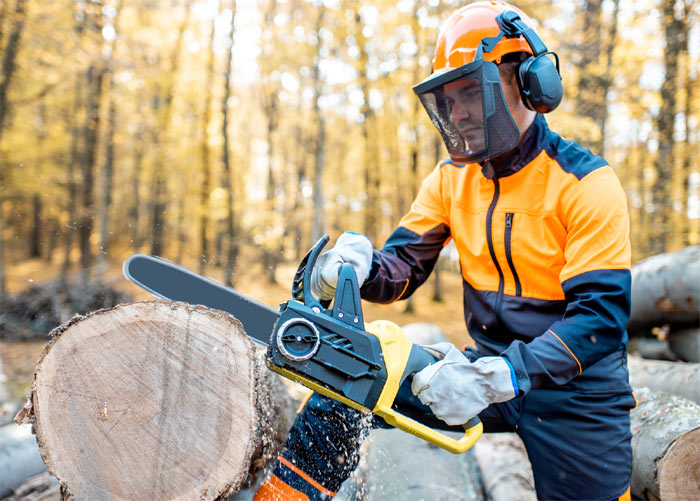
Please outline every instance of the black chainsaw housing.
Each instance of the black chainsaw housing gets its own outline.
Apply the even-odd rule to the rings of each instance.
[[[381,345],[377,337],[365,331],[358,285],[356,275],[352,266],[348,264],[341,265],[338,283],[332,309],[328,309],[328,303],[316,299],[310,291],[311,276],[317,257],[328,241],[327,234],[312,248],[302,261],[296,273],[292,289],[293,299],[280,305],[280,316],[273,331],[267,355],[268,363],[301,376],[327,388],[369,409],[373,409],[387,381],[387,373],[383,358]]]

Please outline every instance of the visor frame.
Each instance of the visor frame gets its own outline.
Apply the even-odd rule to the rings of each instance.
[[[439,74],[438,75],[432,74],[425,80],[413,86],[413,92],[417,95],[432,91],[436,88],[463,77],[480,69],[485,61],[483,59],[479,59]]]
[[[516,146],[520,139],[520,129],[511,114],[504,97],[497,63],[480,59],[436,75],[432,75],[412,88],[420,100],[434,125],[443,137],[443,141],[453,162],[460,164],[478,163],[498,155]],[[431,94],[435,100],[442,86],[463,78],[472,78],[479,81],[481,92],[481,101],[484,132],[484,147],[477,151],[471,151],[467,149],[462,152],[457,151],[458,147],[450,148],[451,141],[447,136],[455,137],[458,133],[456,126],[450,119],[440,120],[440,114],[434,116],[426,103],[423,96]],[[491,130],[494,125],[503,131],[498,138]]]

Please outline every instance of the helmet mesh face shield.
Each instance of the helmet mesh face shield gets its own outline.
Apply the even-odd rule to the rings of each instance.
[[[441,134],[452,160],[461,163],[479,162],[493,157],[514,147],[520,139],[520,132],[508,109],[502,92],[498,67],[493,62],[478,60],[460,67],[430,78],[414,87],[414,91],[419,97],[431,120]]]

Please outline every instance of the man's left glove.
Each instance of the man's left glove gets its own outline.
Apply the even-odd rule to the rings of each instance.
[[[372,264],[373,250],[372,244],[366,236],[352,232],[345,232],[338,239],[335,245],[331,250],[320,255],[311,275],[311,290],[319,299],[329,300],[334,297],[338,281],[339,273],[342,264],[351,264],[357,276],[357,282],[360,288],[370,274]]]
[[[505,402],[517,396],[518,390],[514,372],[509,362],[504,357],[483,357],[471,363],[465,355],[450,343],[440,343],[422,347],[441,360],[423,369],[414,376],[411,388],[413,393],[420,399],[423,404],[429,406],[435,415],[449,425],[462,425],[493,403]]]

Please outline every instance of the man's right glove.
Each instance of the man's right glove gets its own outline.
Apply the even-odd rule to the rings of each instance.
[[[422,347],[441,360],[423,369],[414,376],[411,388],[413,393],[420,399],[423,404],[429,406],[435,415],[449,425],[462,425],[491,404],[510,400],[518,394],[517,382],[509,362],[504,357],[482,357],[473,362],[469,361],[463,353],[449,343],[440,343]]]
[[[334,297],[341,265],[347,263],[352,264],[357,277],[358,287],[362,285],[369,275],[372,263],[373,249],[371,242],[366,236],[352,232],[345,232],[338,239],[333,249],[320,255],[311,276],[311,290],[319,299],[329,300]]]

